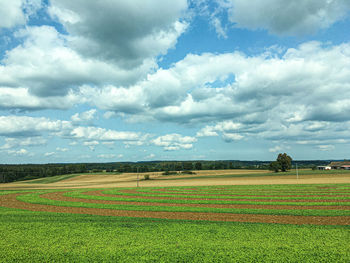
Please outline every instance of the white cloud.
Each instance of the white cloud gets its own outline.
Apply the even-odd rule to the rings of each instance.
[[[67,95],[63,96],[39,97],[34,95],[29,92],[29,88],[20,88],[0,87],[0,108],[11,109],[16,108],[29,110],[50,109],[66,109],[71,107],[75,104],[81,101],[78,94],[70,90]],[[0,70],[1,72],[1,65]]]
[[[64,148],[58,147],[57,146],[56,151],[65,152],[66,152],[70,149],[67,148]]]
[[[0,18],[1,16],[0,23],[0,28],[9,28],[13,27],[17,25],[23,24],[27,21],[25,15],[22,10],[22,5],[24,1],[22,0],[13,0],[9,1],[3,0],[1,1],[0,2]]]
[[[143,159],[153,159],[156,155],[152,153],[148,155]]]
[[[57,153],[53,152],[48,152],[43,155],[46,157],[50,157],[55,155]]]
[[[85,0],[75,0],[74,3],[69,0],[52,0],[49,9],[49,13],[60,21],[70,34],[70,45],[81,54],[89,57],[112,61],[123,68],[131,68],[136,67],[161,54],[165,54],[167,50],[175,45],[178,37],[183,33],[186,28],[186,23],[179,20],[187,8],[187,0],[174,1],[152,0],[146,2],[142,0],[126,1],[109,1],[107,0],[86,2]]]
[[[67,46],[68,36],[58,33],[54,27],[46,26],[34,27],[34,26],[21,29],[14,34],[19,39],[23,39],[23,43],[12,49],[7,51],[5,56],[0,65],[0,89],[7,88],[1,91],[9,100],[0,100],[0,106],[17,108],[50,108],[50,103],[53,102],[52,108],[65,108],[70,106],[74,103],[83,103],[84,99],[77,93],[78,88],[85,84],[94,85],[106,85],[110,83],[117,83],[121,85],[133,82],[146,74],[150,68],[155,67],[155,62],[151,61],[134,69],[123,69],[116,65],[107,61],[85,58]],[[40,99],[42,97],[48,97],[48,100]],[[59,99],[56,103],[55,100],[59,97],[66,97]]]
[[[244,138],[245,137],[241,135],[236,133],[223,133],[223,136],[222,136],[225,141],[227,142],[236,141],[240,140]]]
[[[187,136],[183,136],[179,134],[173,133],[175,134],[169,134],[162,136],[159,137],[151,141],[154,145],[163,147],[165,151],[166,150],[170,151],[182,149],[190,149],[193,147],[193,143],[197,141],[198,140],[194,137]]]
[[[220,135],[227,141],[252,137],[270,140],[293,139],[302,140],[323,140],[331,135],[336,139],[349,137],[339,127],[348,125],[350,106],[350,44],[343,44],[334,46],[324,45],[318,42],[307,42],[298,47],[285,50],[273,47],[266,53],[249,57],[239,52],[220,54],[205,53],[200,55],[189,54],[182,60],[174,64],[168,69],[160,69],[137,84],[128,88],[111,86],[98,90],[91,88],[82,91],[97,107],[109,110],[108,117],[115,115],[127,120],[138,121],[154,121],[182,123],[207,124],[195,135],[199,137]],[[180,149],[178,146],[169,145],[168,150]],[[335,90],[343,96],[331,96]]]
[[[220,132],[222,134],[222,138],[227,142],[235,141],[243,139],[245,137],[239,133],[244,132],[248,132],[249,130],[249,126],[238,123],[231,121],[225,121],[217,123],[215,126],[210,126],[208,125],[203,128],[199,131],[198,131],[196,137],[218,136]]]
[[[218,134],[215,130],[215,127],[207,126],[205,126],[205,127],[201,129],[201,130],[197,132],[196,137],[205,137],[218,136]]]
[[[23,116],[15,116],[0,116],[0,136],[2,135],[14,137],[19,136],[24,136],[28,137],[29,136],[42,134],[44,132],[60,132],[65,130],[70,129],[71,125],[69,121],[60,121],[62,120],[53,121],[49,119],[43,117],[39,118]]]
[[[281,148],[283,147],[277,146],[274,147],[269,149],[269,152],[274,152],[272,153],[276,152],[279,152],[283,149]]]
[[[94,146],[99,145],[99,142],[97,141],[87,141],[82,143],[84,144],[82,145],[87,146]]]
[[[141,136],[140,135],[139,133],[133,132],[119,131],[113,130],[109,130],[102,128],[89,126],[91,127],[78,127],[73,129],[71,133],[71,136],[78,139],[91,140],[112,141],[128,141],[139,140]]]
[[[319,150],[324,151],[331,151],[335,149],[335,146],[333,145],[319,145],[318,148]]]
[[[253,0],[249,1],[243,0],[220,0],[219,3],[228,9],[229,20],[237,27],[251,29],[255,30],[260,29],[266,29],[272,33],[280,35],[300,35],[314,33],[321,29],[327,28],[344,17],[350,9],[350,2],[347,0],[310,0],[306,1],[302,0],[293,1],[285,0]]]
[[[97,111],[96,109],[92,109],[81,113],[77,113],[71,116],[71,120],[76,123],[84,123],[92,121],[95,117],[95,115]]]
[[[226,38],[227,38],[227,34],[226,29],[224,29],[222,25],[221,20],[216,17],[213,17],[211,20],[211,22],[215,29],[219,37]]]
[[[97,145],[99,145],[99,142],[97,141],[87,141],[83,142],[84,147],[85,146],[89,146],[87,147],[92,151],[94,151]]]
[[[28,155],[32,156],[34,154],[29,153],[26,149],[21,149],[19,150],[9,150],[8,153],[9,154],[16,156],[24,156]]]
[[[5,142],[6,142],[2,147],[1,145],[0,149],[10,149],[19,147],[24,146],[39,146],[44,145],[47,143],[47,139],[40,137],[29,137],[27,138],[5,138]]]
[[[107,159],[113,159],[117,156],[114,154],[101,154],[97,156],[98,158]]]

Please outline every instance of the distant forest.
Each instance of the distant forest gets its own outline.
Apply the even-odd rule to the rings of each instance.
[[[22,180],[27,180],[65,174],[84,173],[111,172],[113,173],[134,172],[144,173],[142,172],[177,171],[206,170],[233,169],[269,169],[269,162],[265,161],[248,161],[226,160],[220,160],[218,161],[160,161],[138,162],[122,162],[100,163],[96,163],[48,164],[0,164],[0,182],[4,183]],[[320,165],[328,165],[333,160],[316,160],[314,161],[296,161],[292,162],[293,167],[296,162],[299,168],[311,168]]]

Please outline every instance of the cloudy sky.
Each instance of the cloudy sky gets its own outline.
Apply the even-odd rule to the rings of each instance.
[[[170,0],[90,0],[0,0],[0,163],[97,162],[123,161],[216,159],[273,160],[279,152],[286,152],[296,159],[342,159],[350,157],[350,0],[342,0]]]

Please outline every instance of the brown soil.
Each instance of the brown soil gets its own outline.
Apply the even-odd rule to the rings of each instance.
[[[98,200],[79,198],[75,198],[64,196],[64,192],[57,192],[53,193],[49,193],[41,195],[42,199],[43,198],[59,201],[78,202],[101,204],[106,204],[129,205],[152,206],[164,206],[187,207],[202,207],[213,208],[250,209],[279,209],[277,210],[290,209],[294,210],[301,209],[307,210],[309,209],[332,210],[350,210],[350,206],[336,206],[338,205],[330,206],[308,206],[302,205],[298,206],[288,205],[259,205],[231,204],[181,204],[173,203],[151,202],[142,202],[124,201],[102,200]]]
[[[38,211],[62,213],[87,214],[94,215],[127,217],[152,218],[171,219],[194,220],[221,221],[244,222],[270,223],[291,224],[337,225],[350,225],[350,216],[338,216],[334,217],[324,216],[297,216],[275,215],[247,214],[214,213],[202,213],[180,212],[168,212],[138,211],[115,210],[111,209],[101,209],[77,207],[67,207],[33,204],[22,202],[16,199],[16,197],[22,194],[14,194],[4,195],[0,196],[0,206],[34,211]]]

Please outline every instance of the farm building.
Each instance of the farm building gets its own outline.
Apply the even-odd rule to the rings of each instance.
[[[339,168],[341,169],[350,170],[350,165],[344,165]]]
[[[328,166],[332,167],[330,168],[333,169],[343,169],[350,170],[350,161],[344,161],[342,162],[331,162]]]
[[[331,170],[332,169],[331,166],[317,166],[317,169],[320,170]]]

